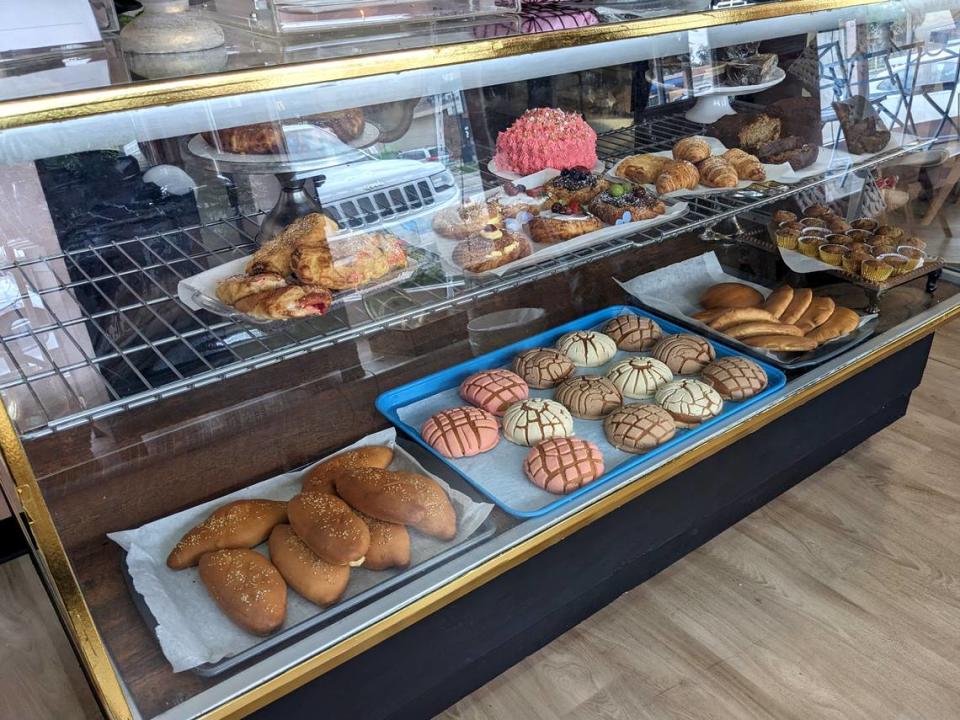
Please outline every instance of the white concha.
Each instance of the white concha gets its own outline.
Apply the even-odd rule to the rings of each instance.
[[[652,357],[631,357],[616,364],[608,371],[606,376],[621,392],[625,397],[633,399],[651,399],[661,387],[673,380],[673,373],[666,364]]]
[[[669,383],[658,390],[655,397],[655,402],[669,412],[679,424],[688,426],[697,424],[716,416],[721,412],[723,405],[723,400],[717,391],[702,381],[694,380],[681,380]]]
[[[513,404],[507,408],[502,421],[504,438],[516,444],[526,446],[532,446],[546,439],[554,437],[567,437],[573,435],[573,418],[569,410],[560,403],[553,400],[537,398],[531,398]]]
[[[599,332],[588,330],[584,331],[576,331],[563,335],[557,343],[556,348],[565,354],[579,367],[596,367],[604,364],[614,357],[617,351],[616,343],[612,338]]]

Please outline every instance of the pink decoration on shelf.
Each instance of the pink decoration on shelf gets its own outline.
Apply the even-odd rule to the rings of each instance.
[[[566,112],[553,108],[535,108],[527,111],[506,130],[500,133],[496,142],[496,166],[501,171],[511,171],[525,176],[548,168],[563,169],[579,166],[591,169],[597,164],[596,143],[597,135],[579,114]]]

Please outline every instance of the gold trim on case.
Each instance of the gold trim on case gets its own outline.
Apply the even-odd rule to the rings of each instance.
[[[203,720],[226,720],[245,716],[345,662],[500,575],[649,490],[885,358],[935,331],[939,326],[960,315],[960,304],[927,321],[868,355],[841,368],[818,383],[783,398],[749,418],[683,453],[642,477],[511,548],[416,601],[315,656],[245,692],[202,715]],[[133,718],[102,639],[98,633],[23,448],[6,410],[0,413],[0,451],[12,474],[41,557],[62,604],[61,610],[92,679],[97,694],[111,720],[127,720]]]
[[[36,544],[41,563],[53,585],[54,595],[60,613],[85,666],[95,692],[103,708],[111,720],[132,720],[133,716],[126,701],[104,643],[95,625],[41,492],[34,473],[8,413],[4,406],[0,415],[0,453],[10,472],[33,539]]]
[[[326,82],[492,59],[687,30],[857,6],[879,4],[886,0],[784,0],[780,2],[591,26],[529,35],[522,35],[374,54],[364,56],[304,62],[173,79],[143,82],[0,102],[0,130],[28,125],[184,102],[294,87]]]

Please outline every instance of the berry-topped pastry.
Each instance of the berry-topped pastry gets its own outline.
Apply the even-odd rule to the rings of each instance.
[[[531,219],[528,226],[531,237],[535,242],[547,244],[558,243],[600,229],[603,225],[597,218],[585,213],[578,201],[564,202],[556,201],[547,209]]]
[[[578,113],[569,113],[553,108],[535,108],[527,111],[506,130],[497,136],[495,164],[498,170],[527,175],[549,168],[562,169],[577,166],[592,168],[597,164],[596,145],[597,135]]]
[[[544,189],[552,201],[578,202],[583,206],[609,187],[609,182],[602,177],[593,173],[585,167],[575,167],[561,171],[560,175],[545,183]]]
[[[528,189],[524,184],[509,182],[503,186],[503,191],[498,197],[497,202],[504,218],[517,218],[521,223],[530,221],[524,214],[535,216],[540,213],[548,199],[542,186]]]
[[[664,203],[655,195],[638,186],[634,187],[624,184],[614,184],[591,201],[588,207],[589,212],[609,224],[615,224],[619,221],[628,222],[650,219],[665,213],[666,209]]]
[[[498,225],[502,223],[503,218],[501,209],[498,203],[494,201],[477,202],[467,201],[459,205],[445,208],[436,213],[433,217],[432,224],[434,231],[443,237],[460,240],[480,232],[488,225]]]

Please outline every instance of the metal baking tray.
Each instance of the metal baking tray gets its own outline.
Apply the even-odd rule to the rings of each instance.
[[[660,325],[665,334],[692,332],[654,314],[629,306],[611,306],[505,347],[425,377],[382,394],[377,398],[376,405],[380,412],[507,513],[520,518],[538,517],[573,502],[580,496],[631,472],[653,458],[673,453],[678,444],[708,432],[711,427],[765,400],[785,385],[786,378],[783,372],[762,360],[755,360],[768,374],[769,386],[751,399],[739,402],[725,401],[723,411],[716,417],[692,429],[678,429],[674,438],[647,453],[632,455],[619,451],[598,435],[602,436],[602,421],[574,419],[575,435],[596,441],[603,452],[607,471],[594,481],[565,496],[558,496],[536,487],[522,474],[522,458],[529,450],[503,440],[494,449],[472,458],[450,459],[443,456],[422,439],[419,430],[419,416],[428,412],[428,405],[437,403],[451,392],[457,398],[455,390],[468,375],[481,370],[507,366],[518,352],[535,347],[552,347],[560,336],[573,330],[598,329],[608,320],[622,314],[634,314],[650,317]],[[629,356],[650,354],[618,352],[608,364],[595,368],[578,368],[578,373],[604,374],[609,366]],[[710,339],[718,357],[741,355],[724,344]],[[531,397],[552,397],[553,391],[531,389]],[[488,465],[492,457],[497,466],[495,472],[479,470],[478,464]],[[444,407],[464,404],[452,398]],[[428,401],[416,409],[404,409],[422,401]],[[409,423],[400,414],[411,416]],[[412,425],[414,414],[418,423]]]
[[[461,542],[417,565],[398,571],[380,583],[325,609],[320,608],[317,614],[264,639],[248,649],[214,663],[208,663],[192,668],[192,672],[204,677],[213,677],[233,669],[279,646],[295,640],[308,633],[320,630],[354,611],[407,584],[428,572],[477,546],[492,537],[496,531],[495,521],[489,516],[472,536]],[[138,611],[147,625],[154,633],[158,624],[142,596],[135,588],[127,567],[126,551],[121,551],[121,566],[123,576]],[[376,571],[385,575],[392,571]]]

